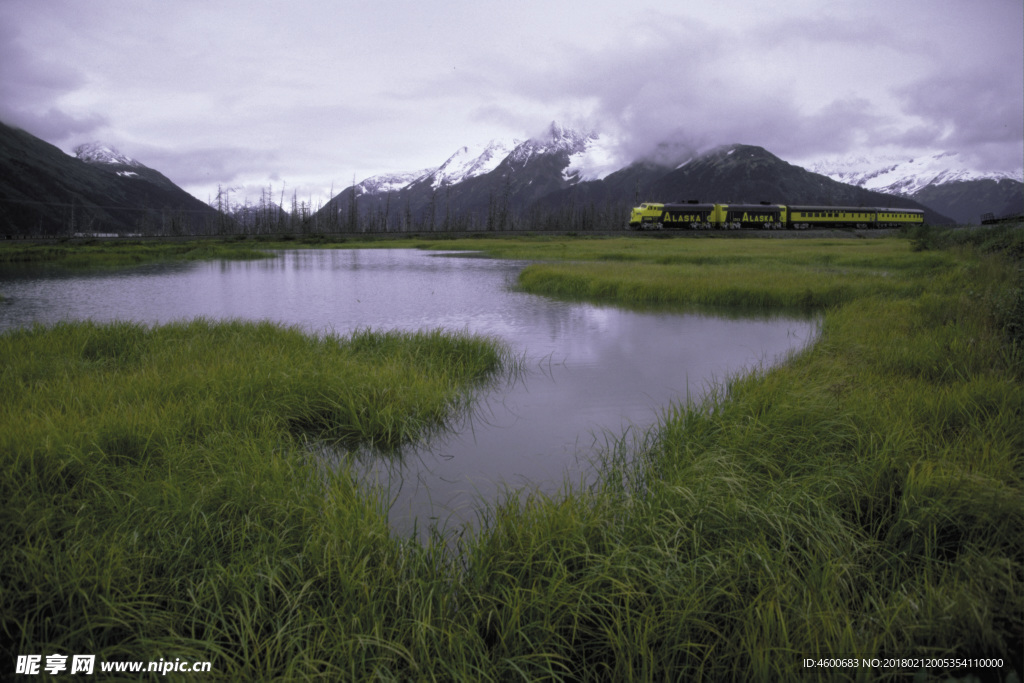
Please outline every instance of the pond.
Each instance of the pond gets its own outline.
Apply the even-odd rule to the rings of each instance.
[[[482,501],[492,501],[510,488],[528,487],[547,493],[587,480],[595,450],[632,427],[641,430],[655,423],[666,405],[700,397],[715,381],[779,361],[808,344],[816,336],[816,323],[807,319],[631,312],[605,306],[562,302],[514,291],[513,284],[524,263],[463,254],[391,249],[387,250],[299,250],[282,252],[276,259],[150,265],[95,273],[59,271],[40,267],[7,268],[0,273],[0,329],[71,319],[128,320],[152,324],[196,317],[262,319],[300,326],[311,333],[346,333],[364,328],[414,330],[444,328],[501,338],[525,363],[524,375],[482,392],[473,411],[456,431],[404,450],[400,458],[361,458],[360,476],[386,489],[390,520],[397,533],[408,534],[433,522],[450,527],[473,521]]]

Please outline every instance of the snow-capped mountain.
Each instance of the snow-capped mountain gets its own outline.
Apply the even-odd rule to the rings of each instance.
[[[961,223],[968,224],[978,222],[982,214],[1006,215],[1020,213],[1024,207],[1024,169],[999,173],[984,172],[974,169],[955,152],[911,157],[853,157],[824,160],[809,165],[808,169],[844,183],[895,196],[909,197]]]
[[[428,224],[453,220],[452,216],[498,215],[498,221],[505,221],[512,211],[523,209],[545,194],[603,178],[617,169],[611,147],[594,132],[581,132],[552,122],[542,134],[526,139],[496,139],[480,145],[461,147],[435,168],[408,173],[383,174],[371,177],[338,193],[320,212],[325,221],[343,221],[349,225],[353,223],[352,200],[356,200],[358,214],[389,224],[399,220],[404,225],[426,220]]]
[[[493,140],[483,145],[461,147],[439,167],[429,174],[429,179],[433,188],[438,188],[444,185],[451,185],[462,182],[470,178],[491,173],[521,142],[516,139],[511,140]]]
[[[145,181],[165,188],[171,191],[180,190],[175,184],[160,173],[137,160],[122,153],[111,145],[100,142],[92,142],[79,145],[73,149],[75,158],[96,169],[133,181]]]
[[[561,126],[553,121],[544,134],[529,139],[517,145],[507,157],[507,161],[514,166],[519,165],[524,165],[537,155],[565,154],[569,157],[585,153],[589,142],[597,137],[595,133],[577,131]]]
[[[977,222],[982,213],[1012,213],[1021,200],[1021,174],[985,174],[971,169],[957,154],[947,153],[911,158],[847,157],[797,165],[783,161],[762,148],[749,145],[724,145],[701,153],[678,144],[664,143],[655,159],[625,163],[616,140],[591,131],[581,131],[552,123],[540,134],[523,141],[494,140],[484,145],[461,147],[438,167],[410,173],[374,176],[336,195],[317,215],[316,220],[357,230],[468,229],[500,230],[525,222],[545,226],[591,220],[599,213],[610,226],[625,208],[643,200],[678,201],[693,199],[739,203],[763,201],[800,204],[893,206],[926,209],[926,219],[934,223]]]
[[[587,137],[582,148],[570,154],[568,167],[563,171],[563,177],[569,182],[584,182],[596,180],[602,180],[611,174],[621,169],[623,165],[615,152],[614,140],[592,133]]]
[[[114,164],[135,167],[143,167],[141,163],[121,153],[111,146],[98,142],[94,142],[76,146],[73,151],[76,157],[84,162],[96,164]]]
[[[0,234],[53,236],[85,233],[200,234],[222,227],[222,216],[154,170],[106,145],[95,143],[79,146],[72,155],[22,130],[0,123],[0,203],[6,207],[0,216]]]
[[[955,151],[938,154],[913,157],[854,157],[827,159],[809,165],[807,170],[825,175],[835,180],[867,189],[896,195],[911,196],[930,186],[977,180],[1008,180],[1024,181],[1024,169],[1009,173],[987,173],[974,170]]]
[[[601,180],[622,167],[614,151],[614,142],[593,131],[580,131],[561,126],[556,122],[552,122],[544,134],[530,139],[518,145],[508,156],[509,163],[513,166],[526,164],[532,159],[543,156],[566,156],[567,164],[562,173],[563,180],[570,184],[595,180]]]
[[[494,171],[504,162],[511,168],[522,167],[534,159],[554,155],[567,157],[568,163],[563,172],[563,179],[569,183],[600,179],[619,169],[610,145],[595,133],[577,131],[552,122],[543,134],[526,140],[512,139],[494,139],[482,144],[461,147],[439,166],[411,172],[382,174],[367,178],[356,185],[357,195],[370,194],[384,194],[426,183],[433,189],[459,184],[469,179],[486,175]]]
[[[483,144],[462,147],[457,150],[441,165],[416,171],[379,174],[365,179],[355,186],[357,195],[381,195],[402,190],[416,184],[428,183],[432,189],[438,189],[446,185],[453,185],[493,171],[520,142],[516,140],[505,140],[495,139]]]
[[[357,195],[369,194],[371,195],[384,194],[401,190],[414,182],[435,172],[437,168],[429,168],[416,171],[381,174],[367,178],[362,181],[355,186]]]
[[[544,134],[526,140],[512,139],[494,139],[482,144],[460,147],[440,166],[411,172],[382,174],[370,177],[357,184],[357,194],[381,194],[398,191],[413,185],[428,182],[431,188],[436,189],[446,185],[454,185],[493,172],[505,161],[512,167],[520,167],[539,157],[563,154],[569,161],[562,174],[565,181],[571,183],[602,179],[620,168],[613,153],[613,147],[596,133],[577,131],[552,122]]]

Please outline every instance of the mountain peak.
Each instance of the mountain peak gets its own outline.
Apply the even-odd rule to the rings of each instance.
[[[458,183],[470,178],[488,173],[495,169],[521,141],[516,139],[510,140],[502,140],[494,139],[484,144],[460,147],[438,168],[431,175],[432,185],[435,189],[443,185],[450,185]]]
[[[370,194],[375,195],[398,191],[413,185],[428,183],[434,190],[446,185],[453,185],[477,176],[487,174],[496,168],[521,141],[516,139],[510,140],[495,139],[486,143],[474,145],[465,145],[459,148],[439,166],[403,173],[387,173],[374,176],[365,179],[357,185],[357,194]]]
[[[598,135],[592,131],[581,131],[560,125],[556,121],[552,121],[544,133],[532,140],[549,148],[567,149],[571,153],[582,151],[589,141],[598,139]]]
[[[599,138],[594,132],[582,132],[562,126],[553,120],[546,130],[540,135],[533,137],[518,145],[508,157],[509,161],[519,164],[524,164],[534,156],[546,154],[564,154],[569,156],[583,154],[591,143]]]
[[[141,163],[121,153],[113,147],[99,142],[92,142],[77,146],[73,149],[76,158],[87,163],[98,164],[114,164],[138,167],[142,166]]]
[[[998,181],[1005,179],[1024,181],[1024,174],[1020,169],[1007,173],[989,173],[971,169],[969,164],[955,152],[943,152],[932,155],[914,156],[887,156],[868,158],[861,156],[854,156],[821,160],[808,165],[808,169],[839,181],[871,190],[897,195],[910,196],[926,187],[942,185],[953,182],[990,179]]]

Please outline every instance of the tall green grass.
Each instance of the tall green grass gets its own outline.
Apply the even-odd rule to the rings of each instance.
[[[473,388],[516,364],[501,346],[489,340],[439,332],[405,333],[359,332],[347,338],[314,338],[270,323],[195,321],[152,328],[126,323],[68,323],[0,334],[0,383],[5,389],[0,411],[2,534],[6,548],[0,559],[0,641],[5,668],[19,654],[88,653],[111,659],[212,661],[218,679],[298,678],[361,679],[373,673],[406,669],[418,618],[441,619],[453,611],[445,560],[390,536],[385,512],[370,491],[358,490],[345,466],[327,472],[318,462],[318,443],[394,446],[439,428],[470,401]]]
[[[1021,268],[1011,249],[983,250],[981,240],[917,247],[910,239],[854,241],[690,240],[475,242],[513,255],[590,263],[545,265],[558,281],[580,276],[582,290],[563,295],[593,297],[612,284],[622,291],[606,298],[630,305],[715,303],[806,308],[823,316],[818,342],[782,366],[726,381],[702,400],[666,407],[659,425],[608,443],[596,481],[548,496],[517,490],[482,511],[475,533],[418,543],[391,535],[376,492],[358,487],[345,467],[325,471],[311,445],[321,441],[395,443],[438,427],[501,362],[501,353],[472,339],[366,333],[347,340],[317,340],[269,325],[195,323],[165,327],[67,325],[0,336],[5,401],[0,406],[4,551],[0,581],[4,654],[94,652],[106,658],[210,660],[215,678],[263,680],[943,680],[976,674],[987,680],[1019,680],[1024,636],[1024,466],[1024,355],[1019,341]],[[804,668],[804,658],[889,658],[1000,658],[1002,669]]]
[[[851,680],[993,676],[991,669],[804,669],[802,658],[995,657],[1004,661],[995,679],[1022,672],[1024,539],[1024,404],[1022,350],[1000,305],[1022,284],[1019,260],[967,250],[913,255],[906,241],[892,240],[866,246],[875,254],[860,264],[829,244],[799,244],[791,261],[764,247],[791,284],[819,257],[847,263],[849,294],[837,300],[823,297],[824,325],[818,344],[784,366],[729,381],[699,403],[668,407],[659,426],[642,438],[611,445],[605,456],[603,478],[594,491],[569,493],[556,499],[531,498],[496,509],[488,521],[491,532],[472,551],[470,569],[484,636],[492,651],[537,675],[592,680]],[[553,290],[562,296],[586,298],[612,280],[625,290],[648,278],[661,278],[649,296],[608,295],[607,300],[647,303],[678,288],[683,304],[706,301],[690,289],[711,291],[712,303],[727,300],[737,281],[731,264],[678,269],[679,284],[649,263],[624,269],[586,264],[543,265],[560,283],[578,277],[585,292]],[[730,262],[733,245],[710,241],[697,248]],[[811,291],[828,292],[834,278],[823,275]],[[532,289],[530,268],[522,279]]]
[[[818,311],[869,296],[911,296],[922,293],[928,286],[922,275],[940,275],[952,268],[956,257],[947,253],[912,254],[900,240],[814,240],[621,240],[608,243],[586,242],[577,248],[567,248],[564,261],[534,263],[523,270],[518,284],[524,291],[575,300],[599,301],[628,306],[722,307],[741,309]]]

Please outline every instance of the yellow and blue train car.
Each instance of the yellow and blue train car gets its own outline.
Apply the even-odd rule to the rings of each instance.
[[[652,202],[645,202],[632,209],[629,222],[630,228],[637,229],[660,229],[662,226],[662,219],[664,212],[664,204]]]
[[[789,206],[790,227],[796,229],[804,229],[812,227],[872,228],[876,227],[877,217],[877,209],[872,207],[811,206]]]
[[[700,230],[714,229],[721,222],[719,205],[707,203],[689,202],[688,203],[670,204],[664,205],[662,221],[664,228]]]
[[[897,208],[876,208],[876,227],[899,227],[907,225],[919,225],[924,223],[924,212],[920,210]]]
[[[628,227],[635,229],[670,229],[693,230],[731,229],[888,228],[893,228],[924,223],[924,211],[915,209],[867,207],[822,206],[804,205],[703,203],[693,202],[673,204],[646,202],[632,209]]]
[[[721,218],[721,227],[727,229],[755,228],[762,229],[782,229],[786,227],[788,216],[787,206],[765,203],[760,204],[717,204]]]

